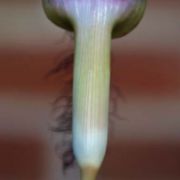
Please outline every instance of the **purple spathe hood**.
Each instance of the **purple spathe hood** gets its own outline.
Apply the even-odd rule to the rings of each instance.
[[[133,30],[141,20],[143,16],[146,5],[146,0],[42,0],[43,2],[44,9],[48,18],[52,21],[57,25],[65,29],[71,31],[75,31],[80,26],[88,26],[101,25],[99,26],[105,25],[109,28],[113,29],[112,33],[112,37],[119,37],[123,36]]]

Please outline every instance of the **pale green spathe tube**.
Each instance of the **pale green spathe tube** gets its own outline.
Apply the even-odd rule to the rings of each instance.
[[[98,170],[100,167],[104,158],[107,144],[108,128],[108,114],[110,74],[110,59],[111,37],[120,37],[131,31],[139,22],[143,15],[145,7],[146,0],[44,0],[43,5],[49,19],[50,19],[56,24],[62,27],[75,32],[75,56],[73,82],[73,147],[76,158],[81,170],[81,180],[95,180]]]
[[[73,100],[74,104],[73,109],[73,145],[77,160],[82,167],[89,166],[98,168],[102,162],[105,152],[107,142],[108,124],[109,84],[110,74],[110,54],[111,36],[109,28],[93,28],[92,30],[88,30],[93,27],[85,27],[77,31],[76,42],[74,75],[75,79],[74,78]]]
[[[90,15],[87,10],[83,17],[81,17],[81,21],[77,24],[76,29],[76,40],[74,72],[73,97],[73,146],[75,155],[82,172],[82,179],[94,179],[99,169],[104,158],[105,153],[107,144],[108,128],[109,83],[110,83],[110,58],[111,36],[111,32],[112,30],[110,25],[111,23],[110,18],[106,16],[98,16],[99,11],[88,23],[86,20]]]

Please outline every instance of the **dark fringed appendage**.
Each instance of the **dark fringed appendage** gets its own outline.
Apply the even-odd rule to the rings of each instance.
[[[61,134],[61,138],[59,138],[57,143],[55,146],[56,151],[62,162],[64,173],[67,168],[68,168],[74,164],[75,160],[72,147],[72,84],[73,76],[72,78],[73,66],[73,60],[74,54],[72,53],[62,59],[61,58],[59,62],[52,70],[51,69],[47,75],[48,77],[54,75],[59,75],[59,80],[63,86],[60,90],[60,94],[55,101],[53,107],[54,111],[56,114],[56,118],[52,122],[50,126],[50,127],[53,132]],[[121,119],[117,112],[118,112],[117,105],[119,97],[123,98],[122,97],[122,95],[118,87],[111,80],[110,111],[110,118],[113,119]]]

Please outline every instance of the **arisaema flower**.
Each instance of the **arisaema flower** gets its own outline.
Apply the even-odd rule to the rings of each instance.
[[[143,15],[146,4],[146,0],[43,0],[44,9],[49,19],[62,28],[75,33],[75,52],[73,80],[73,124],[72,128],[73,132],[73,147],[74,153],[81,170],[81,180],[95,180],[99,169],[101,165],[105,155],[107,143],[108,131],[109,88],[110,82],[110,59],[111,39],[113,38],[120,37],[130,32],[140,21]]]

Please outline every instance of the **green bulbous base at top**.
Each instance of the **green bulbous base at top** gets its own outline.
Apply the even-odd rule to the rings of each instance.
[[[112,37],[115,38],[123,36],[127,34],[135,28],[139,23],[143,16],[146,5],[146,0],[42,0],[44,9],[48,18],[54,23],[59,26],[69,31],[76,31],[78,24],[83,24],[90,25],[95,21],[102,24],[108,23],[111,29],[112,33]]]

